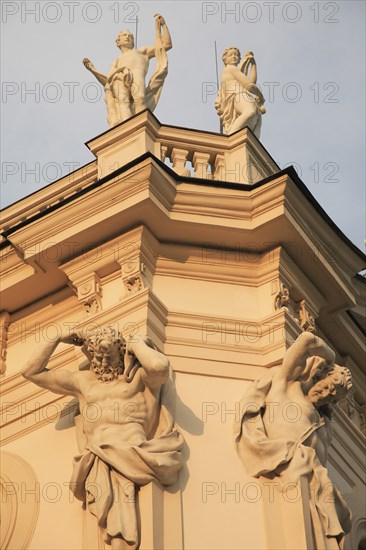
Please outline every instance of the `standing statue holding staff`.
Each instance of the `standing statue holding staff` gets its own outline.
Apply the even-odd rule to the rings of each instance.
[[[161,15],[155,14],[156,37],[154,46],[150,47],[145,46],[138,49],[134,48],[134,39],[132,33],[125,29],[117,36],[116,43],[122,54],[113,62],[107,75],[98,72],[88,58],[84,58],[83,63],[87,69],[91,72],[104,87],[108,122],[111,128],[148,107],[152,112],[157,105],[168,70],[168,62],[166,51],[172,48],[172,43],[169,31],[164,19]],[[149,66],[149,60],[156,56],[156,67],[146,87],[145,80]]]
[[[246,52],[243,59],[240,64],[240,51],[235,47],[229,47],[223,52],[222,59],[225,66],[222,72],[221,79],[221,84],[215,104],[216,109],[220,118],[225,134],[231,134],[247,126],[253,131],[257,138],[260,138],[261,120],[261,116],[266,112],[263,104],[265,100],[260,90],[256,84],[257,80],[257,71],[256,64],[253,53],[250,51]]]
[[[80,415],[75,417],[80,454],[74,458],[74,470],[70,485],[71,491],[97,519],[104,538],[113,550],[134,550],[139,548],[140,535],[138,523],[137,498],[138,488],[155,479],[164,485],[171,485],[176,481],[178,472],[182,466],[182,452],[183,438],[175,426],[173,413],[175,395],[171,369],[167,357],[160,353],[149,338],[136,335],[127,342],[112,326],[96,330],[89,338],[81,333],[66,333],[41,347],[29,361],[23,371],[23,377],[55,393],[76,397],[79,401]],[[46,367],[59,342],[81,347],[89,362],[89,369],[72,372],[64,370],[48,370]]]
[[[265,377],[253,383],[241,401],[241,419],[235,426],[235,438],[238,454],[250,475],[277,480],[277,485],[283,488],[288,483],[298,483],[302,475],[308,479],[310,496],[309,507],[315,546],[316,550],[330,550],[343,548],[344,536],[351,529],[350,512],[343,498],[330,481],[326,467],[326,461],[332,433],[330,420],[333,405],[343,397],[352,388],[351,375],[349,369],[335,365],[335,354],[323,340],[308,332],[304,332],[286,352],[281,366]]]

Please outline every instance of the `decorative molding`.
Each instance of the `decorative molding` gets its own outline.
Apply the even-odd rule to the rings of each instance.
[[[260,367],[270,367],[281,362],[284,353],[288,346],[295,341],[300,332],[298,326],[285,309],[281,309],[269,316],[255,320],[247,320],[221,316],[219,320],[215,315],[200,315],[187,312],[169,310],[166,329],[166,341],[165,346],[167,354],[172,354],[187,357],[195,357],[197,361],[196,374],[200,374],[200,368],[199,364],[201,359],[209,359],[212,364],[216,362],[228,364],[239,361],[244,365],[256,365]],[[214,351],[215,362],[212,359],[212,351]],[[212,369],[217,373],[217,368]],[[223,372],[226,372],[226,366]]]
[[[12,227],[29,218],[45,210],[53,204],[57,204],[62,200],[86,188],[97,180],[97,163],[94,161],[77,170],[46,186],[8,207],[2,213],[2,222],[1,227],[5,229]]]
[[[354,399],[355,390],[352,388],[346,395],[343,399],[339,401],[338,405],[346,414],[351,421],[352,421],[352,419],[355,415],[355,397]]]
[[[281,248],[277,247],[265,252],[258,252],[246,251],[239,247],[222,249],[212,246],[218,243],[203,242],[201,247],[185,246],[176,246],[164,244],[160,246],[160,253],[156,263],[156,274],[172,277],[179,277],[230,284],[253,287],[257,288],[273,279],[274,275],[278,273],[281,253]]]
[[[138,275],[125,280],[124,283],[125,281],[126,288],[128,292],[137,292],[143,289],[144,285],[143,283],[142,276]],[[143,272],[143,267],[142,265],[142,271],[140,272]]]
[[[282,308],[283,307],[288,307],[290,299],[290,294],[288,289],[282,282],[280,285],[280,289],[275,298],[275,309],[277,310]]]
[[[302,331],[308,331],[306,332],[316,333],[315,319],[313,315],[312,315],[306,302],[303,298],[298,304],[298,319],[299,325]]]
[[[350,285],[350,280],[354,277],[356,273],[364,269],[364,264],[361,258],[356,259],[355,254],[351,252],[347,244],[336,235],[334,231],[324,219],[321,215],[314,216],[314,209],[302,208],[300,213],[298,204],[304,204],[304,198],[301,192],[295,185],[290,185],[286,191],[286,214],[294,230],[300,237],[304,246],[308,247],[309,253],[308,259],[311,264],[321,264],[325,270],[324,275],[336,285],[344,300],[348,302],[348,307],[355,307],[354,291]]]
[[[1,278],[2,276],[1,286],[2,292],[31,277],[36,273],[34,267],[29,265],[24,262],[22,255],[17,249],[10,245],[1,250]]]
[[[4,376],[6,372],[6,361],[7,351],[8,333],[8,329],[10,321],[10,317],[9,313],[5,311],[0,314],[0,376]]]
[[[148,198],[149,179],[151,172],[151,159],[146,159],[137,167],[132,168],[109,182],[103,187],[95,189],[84,195],[80,196],[78,200],[61,207],[53,212],[51,216],[44,216],[23,227],[11,235],[11,242],[23,251],[25,259],[31,258],[40,249],[44,255],[48,249],[55,247],[58,243],[72,241],[78,233],[89,228],[102,220],[106,220],[114,215],[118,215],[130,205],[130,198],[133,202],[141,200],[141,193],[145,191]],[[86,243],[90,245],[90,240],[85,236]],[[89,216],[84,216],[87,211]]]
[[[44,327],[65,323],[65,327],[70,325],[73,320],[76,325],[82,315],[83,311],[80,304],[75,297],[69,295],[71,289],[67,288],[52,296],[52,301],[49,298],[40,300],[31,306],[11,315],[11,323],[8,330],[8,346],[13,346],[20,342],[25,343],[30,337],[34,338],[34,341],[40,340]]]
[[[98,313],[102,308],[102,288],[101,281],[97,274],[94,272],[87,278],[81,281],[74,281],[72,286],[76,287],[78,300],[83,305],[86,315],[92,315]]]
[[[357,471],[352,465],[351,460],[357,464],[358,470],[358,477],[362,480],[363,484],[366,474],[366,466],[364,458],[366,453],[366,438],[362,433],[350,420],[344,411],[339,406],[335,406],[333,412],[334,423],[333,426],[333,435],[334,441],[332,444],[332,448],[347,449],[353,449],[352,454],[349,455],[348,462],[353,471]]]

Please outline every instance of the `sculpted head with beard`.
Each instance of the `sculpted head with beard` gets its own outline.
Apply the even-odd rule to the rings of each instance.
[[[352,387],[352,379],[350,369],[334,364],[326,364],[322,359],[320,362],[313,367],[313,372],[311,378],[311,385],[307,393],[307,398],[321,414],[331,418],[332,406],[344,397]]]
[[[126,344],[122,334],[112,327],[107,325],[107,327],[98,329],[90,336],[85,339],[83,345],[83,350],[90,362],[91,368],[101,382],[109,382],[116,379],[124,373],[124,356],[126,348]]]

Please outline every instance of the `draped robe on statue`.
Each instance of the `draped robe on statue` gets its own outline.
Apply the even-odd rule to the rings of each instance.
[[[182,454],[183,438],[175,426],[172,412],[174,408],[175,390],[171,371],[170,378],[160,389],[160,409],[157,429],[153,437],[136,446],[119,445],[118,440],[113,440],[107,445],[98,446],[89,441],[85,446],[82,453],[74,458],[74,468],[70,488],[77,499],[82,501],[92,514],[97,517],[99,526],[107,543],[111,543],[111,538],[119,537],[131,544],[138,546],[139,540],[136,505],[136,486],[143,486],[156,479],[163,485],[173,485],[177,479],[177,474],[182,466]]]
[[[316,550],[325,550],[343,547],[344,534],[350,531],[350,512],[344,500],[329,478],[327,469],[320,462],[314,449],[302,444],[311,434],[330,421],[318,415],[318,420],[312,424],[306,432],[301,434],[297,440],[287,440],[285,432],[283,439],[270,439],[267,435],[266,427],[263,418],[263,414],[266,407],[266,398],[272,386],[272,376],[269,375],[253,383],[243,397],[240,404],[241,418],[235,425],[235,440],[238,454],[249,474],[255,477],[265,477],[278,480],[282,486],[290,482],[298,482],[301,476],[306,476],[309,482],[310,496],[310,513]]]

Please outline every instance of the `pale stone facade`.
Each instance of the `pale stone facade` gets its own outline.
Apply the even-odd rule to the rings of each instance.
[[[97,160],[2,211],[2,313],[0,317],[3,403],[2,464],[3,547],[11,549],[104,549],[98,528],[69,491],[72,457],[78,453],[75,435],[75,400],[48,392],[24,380],[20,373],[24,363],[41,342],[54,337],[61,327],[95,328],[112,324],[125,334],[135,331],[149,335],[174,368],[177,393],[176,420],[186,442],[183,450],[186,461],[176,485],[164,491],[157,482],[141,488],[139,499],[143,549],[310,549],[309,526],[305,520],[306,498],[289,493],[274,504],[269,485],[246,474],[233,444],[233,422],[240,416],[239,400],[251,383],[281,362],[287,348],[304,329],[322,337],[336,353],[336,362],[352,370],[354,393],[335,409],[333,441],[328,460],[329,475],[342,493],[353,514],[352,532],[346,537],[345,550],[357,549],[366,536],[365,503],[365,373],[363,369],[363,325],[365,317],[365,280],[357,274],[364,268],[364,257],[330,221],[291,168],[281,171],[262,145],[247,128],[230,136],[163,125],[147,110],[86,143]],[[82,358],[79,348],[60,346],[50,360],[50,368],[77,370]]]

